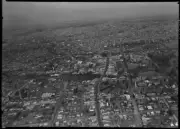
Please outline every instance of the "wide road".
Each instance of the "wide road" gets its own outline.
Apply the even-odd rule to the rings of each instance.
[[[170,108],[169,104],[167,102],[163,96],[162,98],[167,107]],[[173,114],[173,118],[178,122],[178,119],[175,114]]]
[[[18,89],[17,89],[10,94],[9,94],[4,98],[8,98],[8,96],[11,97],[13,97],[15,94],[17,92],[24,88],[29,86],[30,83],[32,83],[32,81],[28,81],[30,82],[26,82],[25,85],[22,86]],[[1,109],[3,110],[7,107],[5,106],[3,106],[5,107]],[[5,105],[9,102],[8,100],[6,103],[3,104]]]
[[[104,123],[103,125],[100,109],[99,96],[100,89],[100,85],[102,81],[102,79],[106,74],[109,64],[109,57],[107,57],[106,62],[106,64],[103,74],[97,82],[96,81],[95,88],[94,87],[95,91],[94,94],[95,92],[95,105],[97,118],[99,126],[100,127],[104,127]]]
[[[134,107],[135,123],[136,127],[142,127],[141,115],[140,114],[138,111],[138,109],[137,105],[134,98],[133,100],[132,98],[132,103]]]
[[[57,117],[59,108],[63,105],[61,105],[63,100],[64,95],[64,91],[67,87],[68,85],[68,81],[67,83],[66,81],[62,83],[62,86],[61,84],[59,90],[60,94],[59,92],[60,95],[56,102],[55,108],[54,112],[52,116],[51,125],[49,126],[53,127]]]
[[[128,89],[131,96],[132,103],[134,108],[135,122],[136,127],[142,127],[141,115],[140,114],[138,111],[137,103],[136,102],[134,98],[132,97],[133,93],[133,89],[134,87],[132,85],[132,79],[129,73],[127,62],[126,57],[125,59],[124,49],[121,45],[120,51],[122,52],[123,64],[124,72],[128,73],[127,74],[128,82]]]

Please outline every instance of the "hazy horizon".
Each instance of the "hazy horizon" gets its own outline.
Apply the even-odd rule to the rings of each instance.
[[[179,11],[177,2],[133,2],[129,3],[121,2],[107,2],[109,3],[103,2],[90,2],[55,2],[49,3],[43,2],[10,2],[6,2],[3,0],[3,27],[12,27],[16,26],[17,27],[29,25],[52,25],[58,23],[63,23],[67,21],[94,21],[106,19],[117,18],[126,18],[147,16],[164,15],[171,15],[178,14]]]

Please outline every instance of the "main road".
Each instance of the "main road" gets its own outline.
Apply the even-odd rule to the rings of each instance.
[[[102,118],[100,110],[99,97],[100,87],[102,80],[102,79],[106,74],[109,64],[109,57],[107,57],[106,60],[106,64],[105,69],[103,73],[103,74],[97,82],[96,80],[95,89],[95,105],[97,118],[99,127],[104,127],[104,125],[102,121]]]
[[[68,82],[66,81],[62,82],[64,83],[60,83],[59,93],[60,95],[56,102],[54,113],[53,112],[51,123],[50,121],[50,126],[53,127],[57,117],[59,108],[62,106],[63,105],[61,105],[63,100],[64,94],[64,92],[68,85]]]
[[[128,87],[131,97],[132,103],[134,108],[135,122],[136,127],[142,127],[141,115],[140,114],[138,110],[137,104],[135,100],[132,96],[133,96],[133,87],[134,89],[132,82],[133,84],[132,79],[132,78],[130,74],[129,73],[127,61],[125,57],[124,51],[122,46],[121,45],[121,50],[120,51],[122,52],[123,64],[124,72],[128,73],[127,74],[128,82]]]

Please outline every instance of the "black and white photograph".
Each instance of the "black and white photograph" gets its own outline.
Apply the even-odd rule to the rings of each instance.
[[[11,2],[2,0],[2,73],[1,110],[2,128],[11,127],[132,127],[149,128],[153,127],[162,128],[178,128],[178,84],[179,86],[178,74],[179,68],[178,64],[179,10],[179,6],[178,2],[77,2],[17,2]]]

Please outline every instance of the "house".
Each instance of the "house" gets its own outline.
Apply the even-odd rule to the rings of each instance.
[[[148,93],[145,95],[150,96],[156,96],[156,93]]]
[[[139,110],[142,111],[145,109],[143,107],[139,107]]]
[[[100,103],[100,107],[104,107],[105,106],[104,103]]]
[[[138,97],[137,102],[140,104],[144,104],[144,101],[146,100],[139,98]]]
[[[142,116],[142,119],[143,123],[148,123],[148,122],[151,118],[146,117]]]
[[[93,127],[97,127],[98,124],[96,123],[91,123],[92,128]]]
[[[100,55],[96,55],[92,58],[95,59],[102,58],[102,56]]]
[[[175,122],[175,126],[178,126],[178,122]]]
[[[150,81],[148,80],[143,81],[146,83],[150,83]]]
[[[111,113],[108,111],[106,112],[105,112],[101,115],[105,115],[103,116],[108,115]]]
[[[104,124],[105,127],[110,127],[110,124]]]
[[[109,116],[103,116],[104,121],[105,120],[109,120],[110,119]]]
[[[176,88],[177,86],[176,85],[172,85],[172,88]]]
[[[158,79],[154,80],[153,79],[152,83],[157,86],[157,85],[161,84],[160,80]]]
[[[174,105],[171,105],[171,109],[174,110],[178,110],[178,106],[176,104],[172,104]]]
[[[90,121],[94,122],[98,119],[94,116],[93,116],[89,118],[92,120]]]
[[[147,86],[147,84],[143,82],[140,82],[138,83],[137,84],[138,87],[143,87]]]
[[[153,109],[152,106],[147,106],[148,111],[149,110],[152,110]]]
[[[126,79],[126,77],[124,76],[120,76],[122,77],[119,77],[120,82],[121,81]]]
[[[127,100],[130,100],[130,95],[126,94],[123,95],[125,96]]]
[[[157,99],[153,97],[151,98],[153,102],[154,101]]]
[[[102,80],[104,82],[109,80],[109,78],[107,77],[103,77]]]

